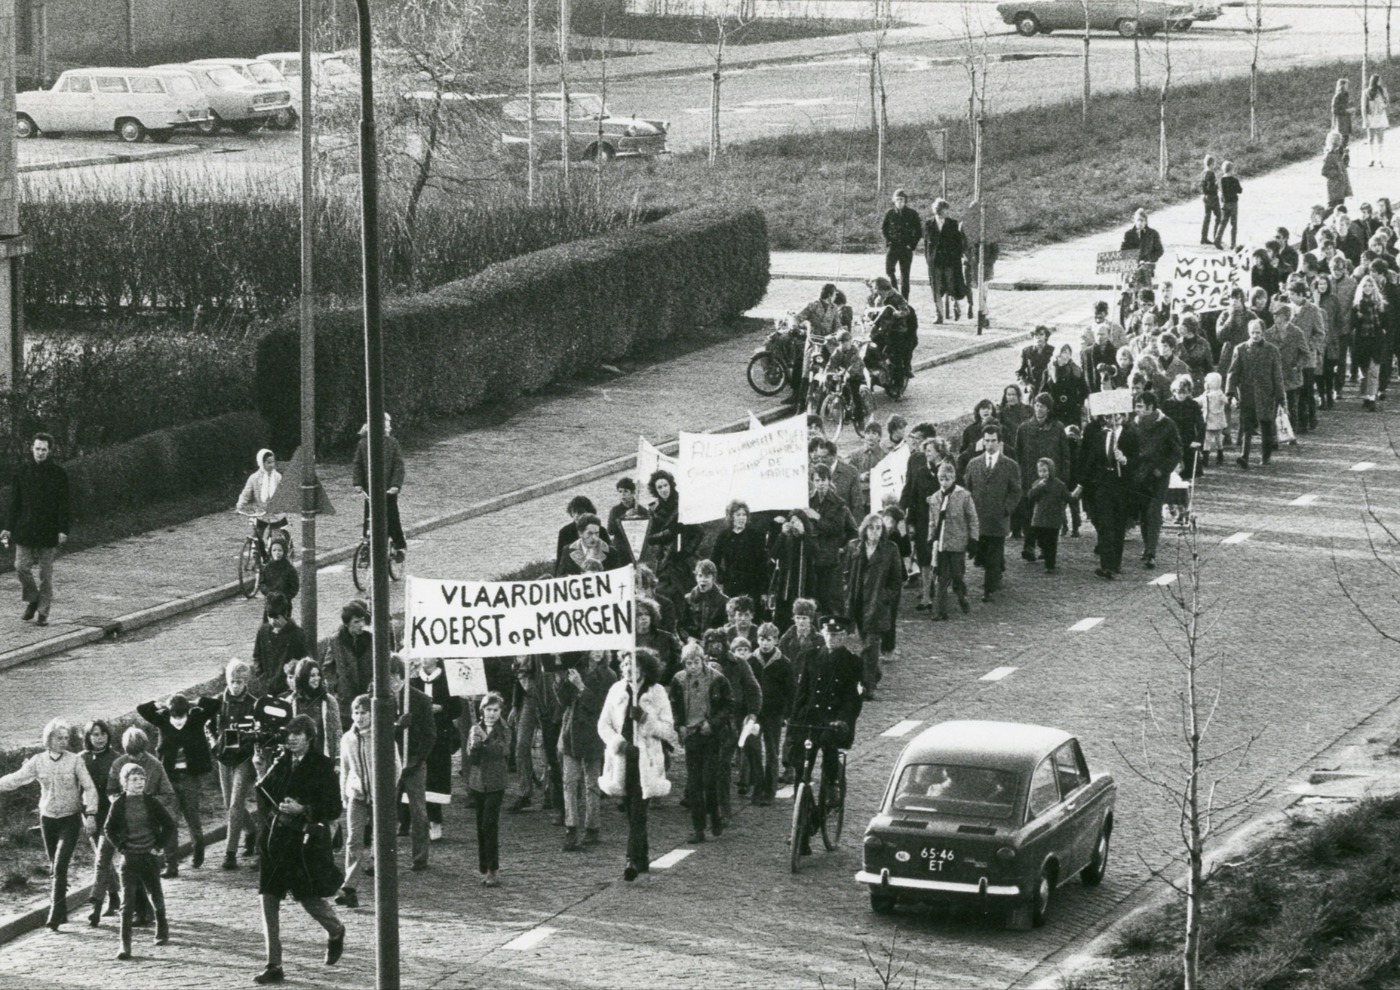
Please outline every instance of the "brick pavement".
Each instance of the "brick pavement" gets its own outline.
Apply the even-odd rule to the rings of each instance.
[[[1090,575],[1089,539],[1064,541],[1061,574],[1051,577],[1013,557],[1000,601],[939,628],[923,621],[906,594],[899,652],[879,701],[867,707],[853,752],[847,838],[836,854],[819,853],[797,878],[785,872],[783,841],[789,805],[738,811],[736,827],[671,868],[631,887],[620,882],[622,819],[605,804],[603,849],[578,856],[558,852],[559,833],[539,813],[506,819],[504,888],[483,892],[470,878],[469,818],[458,804],[448,811],[448,840],[434,849],[434,870],[404,878],[405,986],[639,986],[877,984],[863,950],[879,951],[898,932],[898,953],[926,985],[1009,987],[1037,970],[1041,960],[1096,928],[1148,881],[1148,868],[1168,865],[1177,847],[1176,821],[1150,787],[1133,776],[1114,744],[1132,754],[1140,736],[1147,688],[1165,712],[1179,681],[1159,634],[1169,620],[1149,579],[1174,569],[1167,540],[1154,573],[1129,568],[1125,579],[1107,586]],[[1366,558],[1358,511],[1362,478],[1380,505],[1391,506],[1400,490],[1400,472],[1379,428],[1389,415],[1366,415],[1348,398],[1317,433],[1281,453],[1269,470],[1210,472],[1197,503],[1209,560],[1204,583],[1222,617],[1213,645],[1228,654],[1227,683],[1213,744],[1225,748],[1262,729],[1263,742],[1226,794],[1239,795],[1259,784],[1277,790],[1350,727],[1397,698],[1390,666],[1397,657],[1350,609],[1337,586],[1328,545],[1341,545],[1338,565],[1358,594],[1378,609],[1389,601],[1382,575]],[[878,735],[904,718],[931,723],[953,716],[1047,721],[1082,734],[1091,769],[1112,771],[1120,783],[1118,829],[1108,878],[1102,888],[1063,887],[1051,926],[1031,933],[1009,932],[969,914],[902,912],[891,918],[874,916],[851,876],[857,865],[857,837],[879,798],[891,762],[905,741]],[[108,962],[115,945],[111,929],[35,933],[0,949],[0,986],[61,986],[96,980],[112,986],[239,985],[258,967],[253,875],[203,870],[170,883],[176,940],[127,969]],[[286,925],[292,978],[323,986],[364,986],[372,969],[370,913],[363,908],[353,917],[347,957],[336,971],[319,966],[320,931],[289,912]],[[471,525],[442,530],[417,555],[432,563],[471,559]],[[974,395],[1006,379],[1011,354],[997,351],[958,367]],[[683,846],[687,819],[671,798],[654,814],[653,855]],[[938,390],[922,377],[906,401],[917,415],[935,415]],[[500,513],[494,532],[541,533],[538,515]],[[527,949],[509,948],[513,940],[544,925],[555,930]],[[978,679],[999,665],[1017,669],[996,683]],[[1105,620],[1085,633],[1069,629],[1086,615]],[[1171,745],[1153,742],[1153,758],[1168,759]],[[1236,545],[1219,542],[1236,531],[1253,534]],[[1319,496],[1310,506],[1289,504],[1305,493]]]

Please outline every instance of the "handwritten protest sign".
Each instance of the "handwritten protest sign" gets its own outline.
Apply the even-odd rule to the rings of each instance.
[[[1121,413],[1130,415],[1133,411],[1133,397],[1131,391],[1127,389],[1117,389],[1113,390],[1091,393],[1089,397],[1089,409],[1090,415],[1095,417]]]
[[[666,455],[644,438],[639,436],[636,473],[639,497],[645,501],[649,501],[647,485],[652,475],[658,470],[668,471],[674,475],[678,466],[676,458]]]
[[[1172,305],[1175,312],[1182,313],[1195,313],[1228,308],[1231,289],[1241,285],[1242,268],[1237,255],[1232,253],[1214,254],[1193,254],[1177,252],[1171,280],[1173,288]]]
[[[797,416],[762,428],[727,434],[680,434],[678,486],[680,493],[680,522],[686,524],[704,523],[722,517],[730,499],[744,499],[752,511],[788,509],[808,502],[808,433],[805,416]]]
[[[1099,252],[1096,257],[1096,274],[1108,274],[1131,273],[1137,270],[1139,262],[1139,253],[1135,250],[1130,251],[1119,251]]]
[[[902,445],[885,457],[872,468],[870,476],[871,511],[879,511],[888,497],[892,497],[897,501],[901,496],[907,476],[908,466],[911,452],[907,446]]]
[[[405,601],[406,649],[412,658],[432,656],[447,660],[577,651],[631,649],[634,642],[632,569],[624,569],[533,581],[501,582],[455,581],[408,577]]]
[[[478,657],[470,659],[454,659],[443,661],[444,670],[450,694],[457,697],[478,697],[488,693],[484,660]]]
[[[635,559],[641,560],[645,547],[646,538],[650,522],[649,518],[631,519],[624,517],[619,520],[620,527]]]

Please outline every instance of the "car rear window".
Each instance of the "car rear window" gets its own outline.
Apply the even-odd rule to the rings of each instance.
[[[159,94],[164,92],[160,80],[155,77],[138,77],[129,79],[131,92],[141,94]]]
[[[230,66],[217,66],[207,69],[208,78],[221,88],[241,88],[245,83],[244,77]]]
[[[892,810],[920,812],[961,817],[1010,818],[1014,812],[1017,778],[1016,773],[989,768],[927,763],[907,765],[902,772],[895,790]]]
[[[192,78],[187,75],[172,75],[167,78],[167,84],[171,93],[185,97],[199,95],[200,91]]]
[[[123,77],[111,76],[97,76],[95,80],[97,93],[124,93],[128,92],[127,80]]]
[[[271,64],[263,62],[252,62],[247,65],[246,70],[254,81],[266,84],[275,83],[283,81],[283,77]]]

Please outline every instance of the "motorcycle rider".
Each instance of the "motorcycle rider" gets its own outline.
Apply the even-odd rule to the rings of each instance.
[[[901,373],[906,378],[912,378],[912,355],[915,345],[914,333],[910,327],[915,313],[906,300],[894,288],[889,279],[879,275],[869,283],[871,291],[868,301],[867,318],[872,324],[871,340],[888,354],[893,369]]]
[[[808,339],[812,336],[831,337],[840,327],[840,310],[833,299],[838,291],[835,283],[824,283],[818,299],[805,306],[797,315],[799,326],[805,325]],[[806,401],[807,384],[805,375],[807,364],[807,348],[805,344],[795,350],[792,380],[795,384],[796,404],[801,409]]]

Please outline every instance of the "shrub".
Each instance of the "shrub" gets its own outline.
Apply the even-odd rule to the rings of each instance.
[[[147,181],[132,189],[95,181],[68,183],[25,183],[21,203],[21,223],[34,241],[34,253],[26,259],[25,300],[31,306],[72,305],[102,307],[111,310],[234,308],[254,313],[278,314],[295,302],[300,290],[300,225],[297,188],[286,181],[260,185],[234,182],[215,173]],[[386,191],[382,233],[383,269],[408,290],[417,291],[470,275],[509,257],[612,230],[627,222],[627,214],[587,196],[554,194],[529,207],[509,192],[424,200],[412,229],[405,225],[390,191]],[[324,196],[314,219],[315,277],[317,294],[355,300],[361,295],[359,202],[351,196],[335,190]]]
[[[469,410],[486,402],[537,391],[583,367],[592,368],[704,326],[732,320],[759,302],[767,288],[769,269],[766,224],[761,211],[703,208],[679,213],[656,223],[525,255],[426,293],[389,300],[382,306],[386,398],[397,428]],[[364,418],[364,360],[361,310],[340,307],[318,313],[316,361],[318,444],[331,447],[352,440]],[[297,325],[288,317],[260,340],[257,357],[257,404],[279,443],[297,435],[300,372]]]
[[[0,406],[0,417],[9,416],[4,434],[21,442],[40,429],[55,435],[66,458],[73,458],[162,429],[252,407],[251,380],[255,340],[252,336],[168,329],[143,331],[129,336],[85,335],[79,338],[37,337],[29,350],[22,379]],[[11,457],[0,463],[0,483],[8,479]]]

